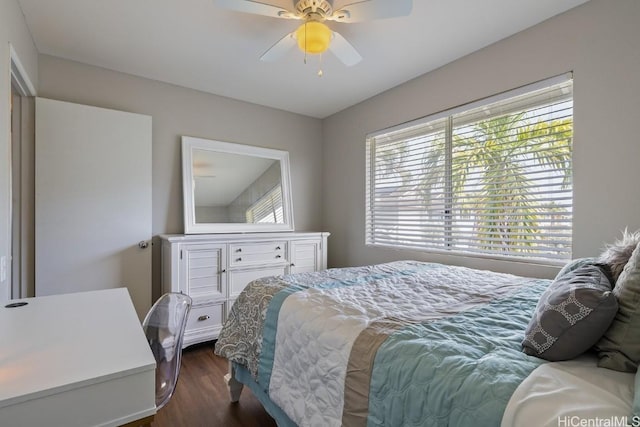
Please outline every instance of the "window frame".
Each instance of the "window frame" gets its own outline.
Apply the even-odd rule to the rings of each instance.
[[[566,233],[570,234],[568,246],[568,255],[557,258],[525,253],[501,255],[502,254],[477,252],[477,248],[473,247],[468,251],[458,248],[452,248],[451,228],[454,217],[452,206],[453,193],[452,152],[454,119],[457,115],[489,105],[515,98],[571,81],[572,85],[573,76],[570,72],[514,89],[407,122],[366,134],[365,233],[365,246],[407,250],[430,253],[492,259],[513,262],[557,266],[565,264],[573,255],[574,199],[574,188],[572,182],[569,190],[571,195],[570,220]],[[445,187],[444,193],[448,195],[444,201],[445,205],[441,227],[444,244],[441,248],[424,246],[420,247],[408,244],[394,243],[380,243],[375,241],[375,218],[380,213],[374,211],[376,204],[375,196],[376,172],[376,138],[404,132],[409,136],[413,130],[419,136],[427,135],[423,130],[426,125],[439,121],[444,120],[445,131],[450,135],[446,137]],[[569,147],[571,158],[574,144],[573,109],[572,111],[572,133]],[[403,141],[407,138],[389,138],[394,141]],[[572,163],[569,170],[572,176],[574,168]],[[490,117],[499,117],[504,112]],[[468,122],[474,124],[477,120]],[[540,227],[543,231],[547,227]],[[570,100],[573,101],[573,93]]]

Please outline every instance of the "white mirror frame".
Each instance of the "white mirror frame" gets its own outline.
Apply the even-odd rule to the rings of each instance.
[[[265,148],[193,137],[182,136],[182,158],[184,213],[185,234],[233,233],[244,232],[277,232],[294,230],[293,211],[290,180],[289,155],[287,151]],[[281,182],[284,224],[223,223],[196,223],[195,216],[195,211],[193,177],[193,153],[194,149],[272,159],[280,161],[281,171]]]

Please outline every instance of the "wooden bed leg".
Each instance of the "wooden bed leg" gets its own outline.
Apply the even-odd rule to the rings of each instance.
[[[238,402],[244,385],[235,379],[235,374],[235,370],[234,370],[231,362],[229,362],[229,373],[224,376],[225,381],[228,387],[230,395],[230,399],[232,403]]]

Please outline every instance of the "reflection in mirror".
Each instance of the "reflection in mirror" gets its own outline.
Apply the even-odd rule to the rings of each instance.
[[[185,233],[201,233],[263,231],[293,231],[293,224],[289,178],[288,152],[190,137],[183,137],[183,178],[185,202]]]
[[[280,162],[272,159],[197,149],[193,149],[193,175],[195,218],[195,223],[284,223],[282,203],[281,173]]]

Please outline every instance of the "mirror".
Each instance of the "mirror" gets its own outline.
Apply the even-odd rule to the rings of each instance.
[[[290,188],[289,161],[288,152],[284,151],[191,137],[182,136],[182,156],[185,234],[251,232],[293,231],[294,227]]]

